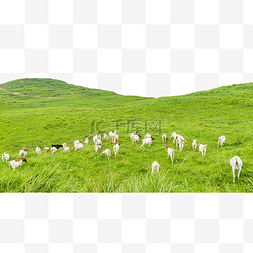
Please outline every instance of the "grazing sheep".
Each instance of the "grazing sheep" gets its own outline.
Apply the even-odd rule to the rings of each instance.
[[[66,146],[68,147],[64,147],[64,152],[70,151],[70,147],[72,146]]]
[[[170,148],[167,144],[166,146],[168,155],[167,157],[169,160],[169,156],[171,159],[173,165],[174,156],[174,152],[173,148]]]
[[[202,157],[204,157],[205,159],[206,149],[207,144],[203,145],[199,143],[198,145],[199,149],[199,153],[200,151],[202,153]]]
[[[238,181],[239,179],[240,174],[242,167],[243,169],[243,163],[241,159],[237,156],[234,156],[230,161],[230,165],[232,166],[233,178],[233,182],[235,182],[235,170],[238,170]]]
[[[118,142],[118,138],[119,138],[117,134],[113,134],[112,137],[112,143],[114,144]]]
[[[51,147],[50,149],[53,155],[57,150],[57,148],[55,147]]]
[[[184,141],[180,141],[179,143],[179,147],[180,153],[183,149],[185,141],[184,143]]]
[[[82,142],[79,140],[75,140],[74,143],[74,145],[79,144]]]
[[[41,154],[41,149],[38,147],[36,147],[36,153]]]
[[[132,143],[136,143],[139,142],[139,136],[138,135],[134,135],[132,139]]]
[[[162,137],[162,141],[165,143],[166,142],[168,138],[167,138],[166,134],[163,134]]]
[[[108,157],[108,161],[111,155],[110,149],[106,149],[105,151],[101,152],[101,156],[103,156],[104,154]]]
[[[176,149],[178,145],[179,146],[182,142],[186,143],[186,141],[182,136],[177,134],[176,137]]]
[[[218,147],[220,143],[221,146],[222,148],[223,143],[224,143],[228,140],[224,137],[226,136],[220,136],[218,139],[218,143],[217,147]]]
[[[48,153],[46,152],[50,151],[50,148],[48,147],[46,147],[42,150],[44,150],[44,152]]]
[[[27,153],[27,149],[24,147],[23,146],[22,150],[19,151],[19,156],[23,156],[26,157]]]
[[[104,134],[104,139],[107,143],[109,137],[108,136],[105,132]]]
[[[193,140],[192,147],[193,147],[193,151],[196,151],[197,145],[197,141],[195,140]]]
[[[150,147],[153,142],[154,139],[155,141],[155,138],[151,137],[153,138],[146,138],[142,140],[142,144],[140,148],[144,146],[144,145],[148,145]]]
[[[74,145],[75,149],[74,153],[75,151],[76,153],[76,151],[81,149],[84,148],[84,145],[80,143]]]
[[[177,136],[176,132],[173,132],[171,135],[170,139],[173,138],[173,143],[175,143],[176,137]]]
[[[89,141],[87,137],[84,142],[85,145],[88,145]]]
[[[154,170],[157,169],[157,173],[159,171],[160,167],[159,163],[156,161],[155,160],[152,164],[152,174]]]
[[[2,156],[2,159],[3,163],[5,159],[6,163],[10,158],[11,157],[13,156],[4,152]]]
[[[9,162],[9,167],[13,168],[14,169],[18,167],[22,168],[21,167],[21,165],[23,161],[26,162],[27,162],[27,160],[25,156],[24,158],[20,158],[10,161]]]
[[[117,142],[117,143],[113,148],[115,154],[115,158],[117,154],[118,154],[120,142]]]

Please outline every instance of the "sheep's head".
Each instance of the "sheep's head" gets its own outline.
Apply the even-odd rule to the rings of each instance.
[[[120,142],[117,142],[118,145],[120,145]]]
[[[20,159],[23,160],[21,161],[27,162],[27,158],[25,157]]]
[[[151,136],[152,142],[153,140],[154,142],[155,138]]]
[[[28,150],[24,147],[23,146],[22,150],[26,151]]]
[[[166,149],[170,148],[168,147],[170,146],[166,145]]]
[[[136,134],[140,137],[141,137],[140,133]]]
[[[200,145],[200,143],[198,143],[198,148]]]
[[[101,152],[101,156],[103,156],[103,154],[105,153]]]

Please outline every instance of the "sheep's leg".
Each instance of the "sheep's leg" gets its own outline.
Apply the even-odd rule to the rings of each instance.
[[[241,170],[239,170],[238,173],[238,181],[239,179]]]
[[[159,171],[159,167],[157,165],[157,174]]]
[[[233,168],[233,182],[235,182],[235,170]]]

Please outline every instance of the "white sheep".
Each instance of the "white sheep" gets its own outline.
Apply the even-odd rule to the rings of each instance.
[[[224,137],[226,136],[220,136],[218,139],[218,143],[217,147],[218,147],[220,143],[221,148],[223,144],[224,143],[228,140]]]
[[[110,149],[106,149],[105,151],[101,152],[101,156],[103,156],[104,154],[108,157],[108,161],[111,155]]]
[[[197,145],[197,140],[193,140],[192,147],[193,147],[193,151],[196,151]]]
[[[120,142],[117,142],[117,143],[113,148],[115,154],[115,158],[117,154],[118,154]]]
[[[2,156],[2,159],[3,163],[5,159],[6,163],[10,158],[11,157],[13,156],[4,152]]]
[[[239,179],[240,174],[242,167],[243,169],[243,163],[241,159],[237,156],[234,156],[230,161],[230,165],[232,166],[233,178],[233,182],[235,182],[235,170],[238,170],[238,181]]]
[[[18,167],[21,167],[23,161],[26,162],[27,162],[27,160],[25,156],[24,158],[20,158],[10,161],[9,162],[9,167],[13,168],[14,169]]]
[[[182,142],[186,143],[186,141],[182,136],[177,134],[176,137],[176,149],[178,145],[179,147]]]
[[[173,148],[170,148],[167,144],[166,146],[168,155],[167,156],[168,160],[170,156],[172,163],[173,165],[174,156],[174,152]]]
[[[66,146],[68,147],[64,147],[64,152],[70,151],[70,147],[72,146]]]
[[[89,141],[87,137],[84,142],[85,145],[88,145]]]
[[[26,157],[27,153],[27,149],[24,147],[23,146],[22,150],[19,151],[19,156],[23,156]]]
[[[176,137],[177,136],[176,132],[173,132],[171,135],[170,139],[173,138],[173,143],[175,143]]]
[[[36,147],[36,153],[41,154],[41,149],[38,147]]]
[[[139,142],[139,136],[138,135],[134,135],[132,139],[132,143],[136,143]]]
[[[153,142],[154,139],[155,141],[155,138],[151,137],[153,138],[146,138],[142,140],[142,144],[140,148],[144,146],[144,145],[148,145],[150,147]]]
[[[76,140],[75,142],[74,140],[74,147],[76,144],[80,144],[82,142],[80,140]]]
[[[76,151],[81,149],[84,148],[84,145],[80,143],[74,145],[75,149],[74,152],[76,152]]]
[[[162,137],[162,141],[165,143],[166,142],[168,138],[167,138],[166,134],[163,134]]]
[[[50,149],[53,155],[57,150],[57,148],[55,147],[51,147]]]
[[[152,164],[152,174],[154,170],[157,169],[157,173],[159,171],[160,167],[159,163],[156,161],[155,160]]]
[[[199,153],[200,151],[202,153],[202,157],[206,158],[205,157],[206,153],[206,148],[207,144],[203,145],[199,143],[198,145],[199,149]]]

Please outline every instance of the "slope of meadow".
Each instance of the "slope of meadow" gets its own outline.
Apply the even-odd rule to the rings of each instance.
[[[253,84],[240,84],[174,97],[164,97],[156,99],[132,96],[123,96],[112,92],[75,86],[58,80],[48,79],[20,79],[0,85],[0,155],[4,152],[11,154],[17,159],[19,150],[24,146],[28,149],[27,163],[23,163],[21,168],[13,170],[9,168],[7,163],[0,162],[0,192],[253,192],[253,151],[252,134]],[[111,160],[107,159],[94,152],[94,146],[91,139],[84,149],[74,153],[73,141],[78,139],[82,141],[92,133],[113,131],[119,128],[119,139],[121,143],[118,157],[114,157],[111,142],[103,142],[102,151],[110,147],[112,154]],[[161,139],[163,132],[169,137],[173,131],[182,135],[187,141],[183,151],[175,150],[175,158],[173,166],[167,158],[167,151]],[[140,148],[141,143],[132,144],[129,137],[129,133],[140,130],[143,138],[146,131],[156,138],[151,147]],[[231,167],[228,162],[234,155],[238,155],[244,161],[244,167],[240,179],[233,183]],[[71,146],[71,153],[64,153],[61,147],[55,154],[47,153],[37,154],[35,150],[36,146],[43,147],[65,143]],[[193,152],[191,145],[193,139],[202,144],[208,144],[206,158],[202,158],[198,152]],[[220,135],[225,135],[228,141],[223,148],[217,147],[217,140]],[[151,163],[156,160],[161,166],[160,172],[151,174]],[[175,149],[171,139],[166,143]]]

